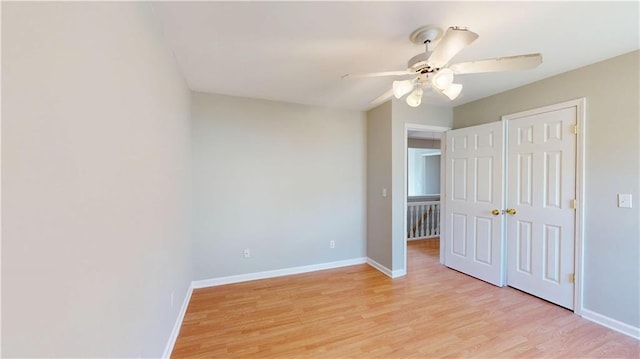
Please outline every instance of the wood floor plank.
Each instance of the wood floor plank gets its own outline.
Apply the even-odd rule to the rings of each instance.
[[[498,288],[440,265],[438,239],[410,241],[408,248],[408,276],[393,280],[367,265],[362,265],[195,290],[191,300],[172,354],[174,358],[434,358],[460,357],[577,358],[640,358],[640,345],[638,341],[578,317],[568,310],[508,287]]]

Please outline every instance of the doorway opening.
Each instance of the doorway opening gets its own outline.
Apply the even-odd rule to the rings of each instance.
[[[421,248],[428,250],[439,249],[440,236],[441,188],[442,169],[441,156],[441,140],[444,132],[450,128],[444,127],[407,124],[405,128],[405,182],[404,208],[405,214],[405,239],[404,243],[405,263],[405,273],[410,268],[407,253],[409,244],[414,249]]]

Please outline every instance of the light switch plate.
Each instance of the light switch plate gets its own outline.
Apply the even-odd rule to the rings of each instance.
[[[618,194],[618,207],[623,208],[632,208],[632,195],[630,194]]]

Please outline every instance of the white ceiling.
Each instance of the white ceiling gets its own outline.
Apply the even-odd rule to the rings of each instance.
[[[451,62],[457,62],[538,52],[543,54],[544,63],[534,70],[514,72],[460,75],[455,80],[464,86],[462,94],[454,103],[432,96],[425,96],[424,102],[447,106],[455,106],[638,49],[640,41],[639,20],[639,1],[626,2],[198,2],[154,2],[154,9],[161,22],[166,38],[191,89],[196,91],[348,109],[365,110],[373,107],[370,102],[390,88],[394,77],[350,79],[341,79],[341,75],[348,73],[363,73],[405,69],[408,59],[423,51],[424,47],[410,42],[409,34],[422,25],[436,24],[444,28],[451,26],[464,26],[480,35],[479,39],[460,52]]]

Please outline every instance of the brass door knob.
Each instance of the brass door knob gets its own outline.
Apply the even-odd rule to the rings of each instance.
[[[510,215],[515,215],[517,213],[516,209],[510,208],[506,210],[506,213]]]
[[[500,214],[500,210],[496,209],[493,209],[491,213],[495,216],[501,215]]]

